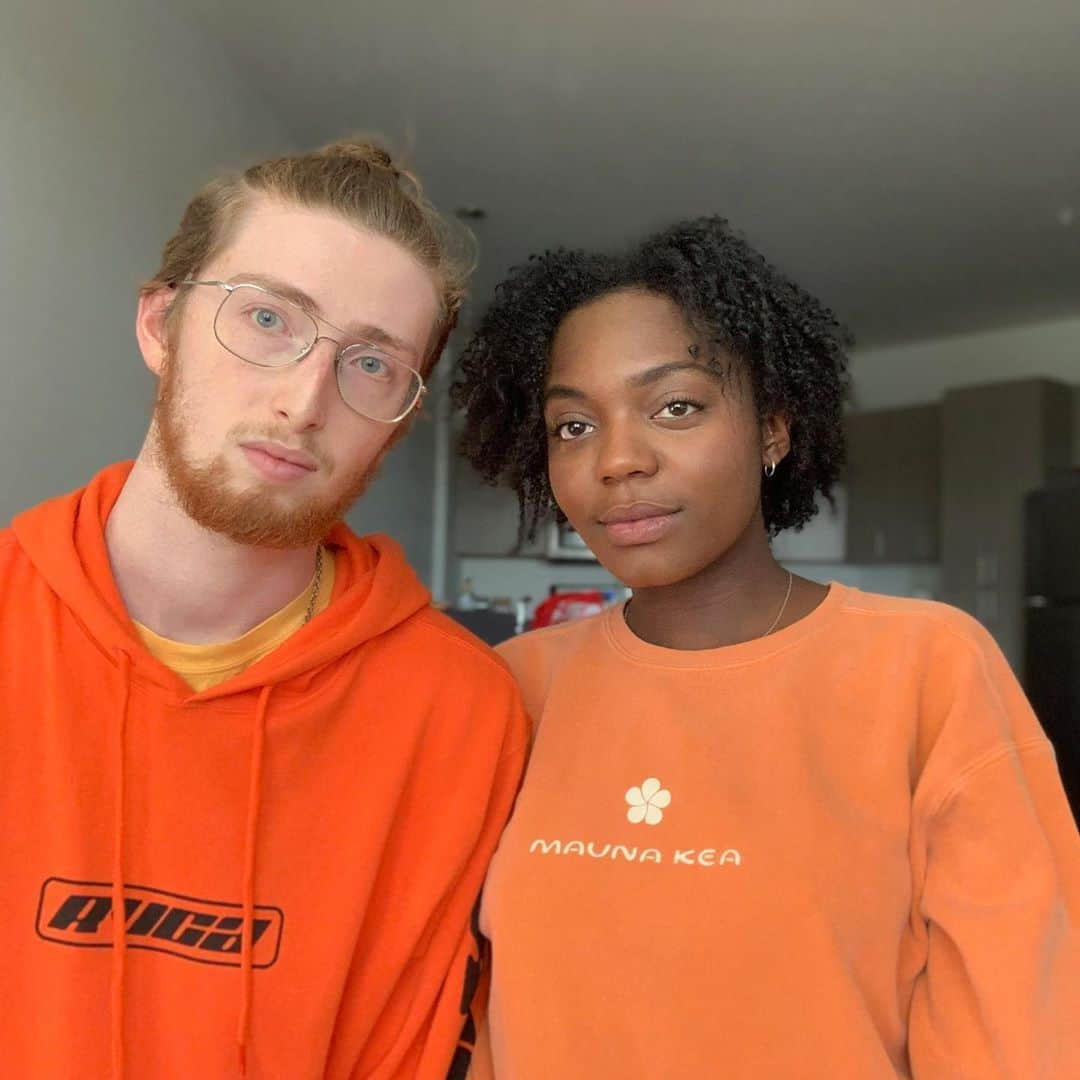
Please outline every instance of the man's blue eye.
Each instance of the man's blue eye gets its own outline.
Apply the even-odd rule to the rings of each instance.
[[[385,363],[377,357],[371,356],[365,356],[360,359],[359,364],[362,369],[367,373],[373,375],[381,373],[385,367]]]
[[[254,311],[253,316],[256,323],[261,329],[268,330],[272,330],[276,329],[280,326],[281,322],[280,316],[275,312],[266,308],[259,308]]]

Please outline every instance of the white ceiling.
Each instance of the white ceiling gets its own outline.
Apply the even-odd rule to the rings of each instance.
[[[356,130],[381,132],[410,158],[443,209],[479,204],[489,216],[476,226],[483,256],[474,294],[478,310],[507,267],[548,246],[614,246],[683,216],[722,212],[769,256],[832,304],[866,345],[1080,313],[1080,4],[1075,0],[916,0],[825,0],[744,4],[669,0],[665,4],[605,0],[526,4],[495,0],[465,0],[447,8],[414,0],[325,0],[307,5],[277,0],[193,0],[188,9],[279,117],[298,145],[310,145]]]

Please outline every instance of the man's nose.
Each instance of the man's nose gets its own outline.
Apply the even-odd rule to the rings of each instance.
[[[271,403],[275,414],[295,432],[316,430],[322,427],[337,390],[336,368],[339,346],[330,338],[319,338],[303,358],[279,373],[280,377],[276,380]]]

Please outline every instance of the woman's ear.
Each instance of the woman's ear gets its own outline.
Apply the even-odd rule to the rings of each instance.
[[[790,417],[785,413],[779,412],[766,417],[761,423],[762,445],[762,467],[774,469],[789,453],[791,448],[790,429]]]
[[[140,293],[135,322],[135,333],[144,361],[149,369],[156,375],[160,375],[163,365],[168,354],[168,345],[166,319],[169,309],[175,297],[175,292],[166,286],[162,286]]]

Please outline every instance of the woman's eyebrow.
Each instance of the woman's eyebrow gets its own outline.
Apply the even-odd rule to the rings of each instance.
[[[628,379],[629,385],[638,388],[651,385],[671,374],[685,370],[694,370],[715,377],[717,373],[701,362],[693,359],[687,359],[662,364],[646,370],[633,376]]]
[[[552,384],[546,388],[543,397],[543,404],[545,405],[553,398],[560,397],[575,400],[586,400],[587,396],[583,391],[566,385],[558,384]]]
[[[629,377],[627,382],[631,387],[640,388],[651,385],[674,373],[685,370],[696,371],[714,378],[721,377],[718,372],[700,361],[692,359],[686,359],[661,364]],[[581,390],[565,384],[552,384],[544,391],[543,402],[544,406],[554,398],[564,398],[577,401],[587,400],[588,395]]]

